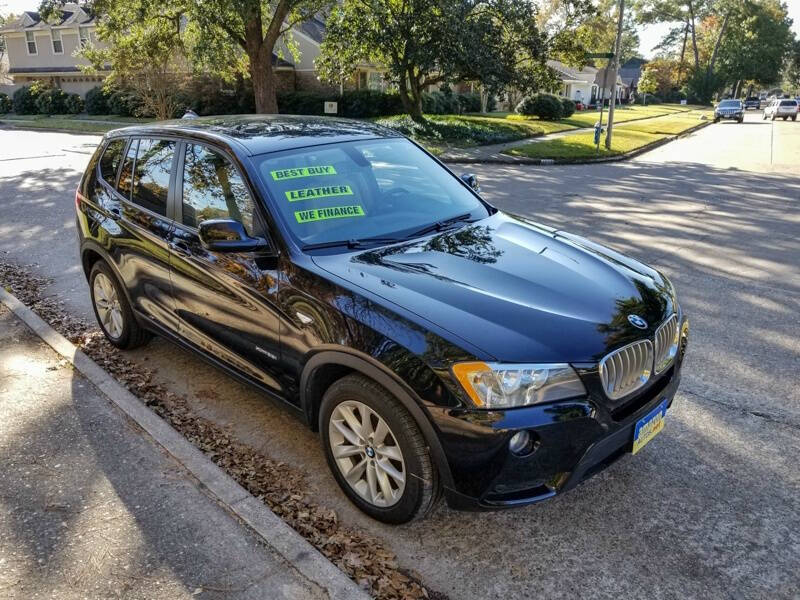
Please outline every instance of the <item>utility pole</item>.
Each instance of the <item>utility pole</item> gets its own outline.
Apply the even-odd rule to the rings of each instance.
[[[619,67],[619,59],[621,47],[621,40],[623,28],[624,8],[624,4],[625,0],[619,0],[619,8],[618,25],[613,62],[612,92],[610,98],[607,133],[605,144],[607,149],[611,149],[614,114],[616,95],[616,84]]]

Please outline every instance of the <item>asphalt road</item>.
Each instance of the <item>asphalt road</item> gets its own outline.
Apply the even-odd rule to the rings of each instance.
[[[176,391],[191,394],[197,410],[227,426],[243,440],[308,473],[309,492],[340,513],[340,518],[386,539],[404,567],[417,571],[431,588],[455,598],[614,597],[797,598],[800,583],[800,293],[800,122],[761,122],[759,113],[751,113],[744,124],[717,123],[629,162],[565,167],[464,166],[480,176],[486,198],[505,210],[530,215],[547,224],[583,234],[663,269],[673,280],[693,326],[683,382],[664,431],[636,457],[629,456],[570,493],[549,502],[513,511],[478,514],[453,512],[443,506],[426,521],[392,528],[368,520],[350,506],[329,474],[317,439],[288,413],[190,355],[159,340],[132,356],[158,371],[158,377]],[[88,293],[77,263],[71,197],[86,156],[74,153],[93,138],[48,133],[0,131],[0,253],[18,264],[38,263],[37,270],[56,279],[53,289],[75,313],[89,316]]]

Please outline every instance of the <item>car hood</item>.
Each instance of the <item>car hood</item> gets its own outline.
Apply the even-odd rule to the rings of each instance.
[[[490,217],[449,232],[373,250],[314,257],[314,262],[322,269],[411,312],[465,340],[497,360],[513,362],[594,362],[612,349],[654,333],[656,327],[674,310],[671,286],[657,271],[586,239],[547,228],[524,219],[499,212]],[[648,321],[645,330],[635,328],[627,319],[632,313]]]

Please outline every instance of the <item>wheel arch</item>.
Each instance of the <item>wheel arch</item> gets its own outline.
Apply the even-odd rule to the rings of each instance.
[[[118,266],[105,249],[100,244],[88,239],[83,242],[80,251],[80,257],[85,276],[88,282],[92,267],[99,261],[105,262],[112,271],[120,285],[125,295],[128,302],[133,306],[127,285],[118,268]],[[134,316],[138,317],[134,309]]]
[[[303,370],[300,383],[300,398],[301,408],[309,425],[314,431],[318,431],[319,409],[323,392],[334,382],[350,373],[359,373],[371,379],[391,393],[409,412],[422,433],[441,478],[444,487],[453,488],[452,476],[447,458],[429,417],[423,408],[417,394],[397,376],[374,358],[342,348],[332,348],[319,351],[308,360]]]

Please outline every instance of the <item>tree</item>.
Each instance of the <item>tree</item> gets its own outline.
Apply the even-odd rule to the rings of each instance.
[[[800,40],[794,40],[788,53],[784,71],[784,81],[786,89],[793,89],[800,92]]]
[[[593,52],[608,52],[614,49],[617,32],[618,0],[599,0],[596,6],[597,13],[583,22],[577,29],[577,35],[582,46]],[[620,64],[630,59],[638,56],[639,37],[633,12],[627,10],[623,22],[623,28],[620,49]]]
[[[793,36],[791,29],[791,21],[787,15],[785,7],[776,0],[762,0],[758,2],[749,1],[738,3],[733,6],[728,14],[728,23],[735,23],[736,27],[728,26],[723,37],[718,44],[717,57],[718,69],[728,83],[740,81],[751,81],[756,85],[766,86],[780,83],[784,63],[792,48]]]
[[[553,72],[546,67],[546,57],[557,48],[568,53],[576,41],[562,33],[589,12],[589,2],[570,0],[571,9],[558,32],[547,32],[538,26],[536,5],[526,0],[344,0],[332,10],[327,20],[327,34],[317,66],[325,80],[338,84],[352,75],[360,64],[377,64],[386,67],[385,78],[397,87],[405,109],[415,120],[422,121],[422,94],[427,86],[463,80],[478,81],[493,92],[511,86],[531,91],[552,85],[555,81]]]
[[[276,80],[272,65],[276,43],[282,38],[289,36],[291,28],[326,8],[331,0],[94,0],[86,5],[103,19],[114,19],[114,15],[133,16],[135,25],[148,26],[155,20],[178,21],[180,44],[176,40],[175,50],[186,50],[189,61],[196,59],[225,74],[242,65],[239,56],[246,57],[246,67],[252,81],[257,113],[277,113]],[[40,10],[45,15],[59,9],[66,0],[43,0]],[[114,33],[118,41],[132,34],[132,26]]]
[[[650,67],[650,63],[644,68],[638,81],[637,88],[638,92],[645,94],[645,101],[647,94],[655,94],[658,89],[659,85],[656,74],[656,70]]]
[[[181,12],[159,14],[161,18],[139,19],[137,11],[131,11],[129,6],[119,3],[109,11],[98,27],[98,36],[106,44],[102,47],[88,46],[79,51],[96,70],[107,64],[112,65],[112,70],[107,80],[108,84],[118,84],[134,92],[141,112],[155,115],[159,120],[174,118],[178,109],[178,95],[182,87],[186,70],[185,54],[181,32]]]

